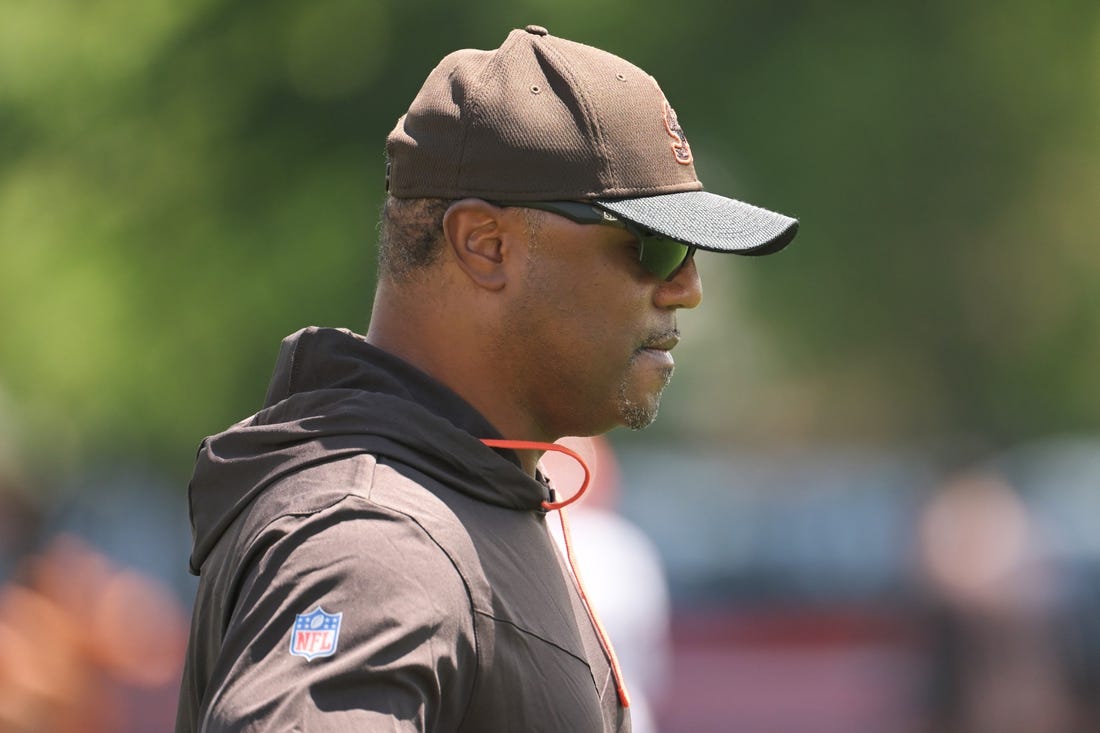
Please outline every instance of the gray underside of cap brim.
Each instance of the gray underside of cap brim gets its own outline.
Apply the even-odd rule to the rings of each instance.
[[[695,245],[704,250],[751,255],[771,254],[785,247],[794,237],[799,226],[796,219],[739,201],[703,191],[692,191],[637,198],[595,201],[599,206],[636,224],[673,239]]]

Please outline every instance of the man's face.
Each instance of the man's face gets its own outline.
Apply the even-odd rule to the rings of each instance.
[[[497,348],[505,363],[519,366],[511,375],[520,408],[529,414],[544,437],[599,434],[621,424],[639,430],[655,418],[661,394],[674,371],[670,350],[677,342],[676,310],[696,307],[701,300],[701,285],[694,261],[689,261],[671,280],[663,281],[646,271],[638,260],[638,242],[631,233],[613,226],[576,224],[560,216],[544,212],[532,212],[537,225],[530,233],[523,277],[509,297],[507,318]]]

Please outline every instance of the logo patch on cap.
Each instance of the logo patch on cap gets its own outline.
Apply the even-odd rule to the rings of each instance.
[[[342,616],[342,613],[328,614],[320,607],[307,614],[297,614],[292,634],[289,651],[293,655],[305,657],[309,661],[316,657],[332,656],[336,651]]]
[[[664,106],[664,121],[667,132],[674,140],[671,147],[677,162],[684,165],[692,164],[693,158],[690,147],[685,134],[679,123],[674,110],[665,99]]]

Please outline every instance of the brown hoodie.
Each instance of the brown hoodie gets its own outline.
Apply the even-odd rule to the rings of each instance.
[[[448,388],[348,331],[309,328],[284,340],[263,411],[202,443],[189,493],[194,540],[191,570],[201,575],[178,713],[176,733],[238,731],[478,731],[629,731],[628,713],[619,703],[610,667],[581,600],[547,532],[541,503],[550,497],[547,486],[523,473],[513,453],[493,451],[479,439],[500,437],[482,416]]]

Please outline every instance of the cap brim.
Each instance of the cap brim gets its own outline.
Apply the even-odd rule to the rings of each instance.
[[[599,199],[593,203],[636,224],[673,239],[715,252],[728,252],[745,255],[764,255],[779,251],[792,241],[800,225],[796,219],[739,201],[703,191],[691,191],[628,199]]]

